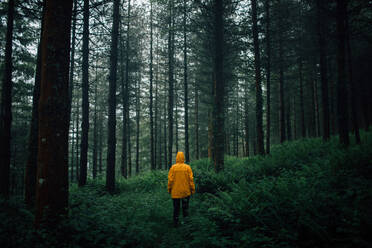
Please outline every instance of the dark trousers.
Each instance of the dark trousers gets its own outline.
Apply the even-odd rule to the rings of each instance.
[[[173,209],[174,207],[173,217],[174,225],[178,225],[178,223],[180,212],[180,206],[182,202],[182,207],[183,217],[187,217],[188,216],[188,212],[189,202],[190,197],[185,197],[187,198],[173,199]]]

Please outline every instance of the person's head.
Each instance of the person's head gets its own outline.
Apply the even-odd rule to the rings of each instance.
[[[184,163],[185,161],[184,153],[180,151],[177,153],[176,159],[176,163]]]

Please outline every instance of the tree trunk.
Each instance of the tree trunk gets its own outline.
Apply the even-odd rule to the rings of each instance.
[[[137,87],[136,102],[136,168],[135,166],[136,175],[140,174],[139,173],[139,149],[140,143],[139,145],[140,129],[140,94],[141,90],[140,89],[141,79],[141,75],[140,75],[137,83]]]
[[[316,136],[319,137],[321,136],[320,127],[320,119],[319,106],[318,93],[318,89],[317,80],[314,80],[314,98],[315,102],[316,120]]]
[[[355,136],[356,143],[359,144],[361,143],[358,120],[357,109],[357,95],[359,95],[357,92],[358,89],[356,80],[353,80],[352,58],[352,56],[350,42],[350,28],[347,10],[345,10],[345,36],[347,49],[348,69],[349,82],[351,91],[351,107],[352,123],[353,129]]]
[[[214,155],[214,165],[216,172],[218,172],[224,169],[224,150],[225,152],[224,141],[225,134],[224,125],[224,103],[225,91],[223,66],[224,62],[224,31],[223,14],[224,10],[223,5],[223,0],[214,0],[215,10],[215,55],[214,67],[215,79],[215,91],[213,113],[213,131]]]
[[[7,26],[6,41],[5,54],[4,75],[2,83],[2,90],[0,120],[0,173],[0,195],[5,198],[9,198],[10,182],[9,178],[10,176],[10,161],[11,151],[10,147],[12,114],[11,110],[12,96],[12,54],[13,32],[14,6],[14,0],[8,0]]]
[[[263,139],[264,141],[263,126],[263,112],[262,108],[263,102],[262,96],[261,77],[261,69],[260,52],[258,36],[257,15],[257,0],[251,0],[252,8],[252,26],[255,61],[254,59],[255,71],[255,77],[256,99],[256,121],[257,143],[258,153],[263,156],[265,152],[264,149],[264,144]]]
[[[174,22],[173,15],[173,0],[169,0],[169,21],[168,44],[168,62],[169,66],[168,77],[169,84],[168,93],[168,169],[171,167],[172,163],[172,158],[173,136],[173,116],[174,96],[174,70],[173,66],[174,60],[174,37],[173,39],[174,34],[173,27],[174,29],[173,20]]]
[[[346,7],[346,0],[337,0],[337,55],[338,73],[337,102],[339,134],[340,139],[340,143],[346,146],[350,145],[349,144],[348,112],[347,105],[348,107],[348,98],[346,81],[345,64],[345,46],[346,34],[345,29]]]
[[[109,104],[108,125],[108,139],[107,158],[106,181],[106,187],[109,193],[114,193],[115,187],[115,169],[116,153],[115,155],[116,147],[116,90],[117,68],[118,41],[119,25],[119,20],[120,16],[119,11],[120,0],[114,0],[113,11],[113,20],[111,38],[110,63],[109,88],[109,95],[108,100]]]
[[[266,125],[266,153],[269,154],[270,152],[270,146],[271,124],[271,87],[270,83],[271,77],[271,35],[270,26],[271,22],[270,17],[270,2],[271,1],[267,0],[265,1],[266,19],[266,39],[267,61],[266,69],[267,77],[267,82],[266,86],[267,90],[267,97],[266,102],[267,100]]]
[[[279,117],[280,137],[280,143],[284,142],[286,138],[285,127],[285,112],[284,93],[284,67],[283,62],[284,64],[283,55],[283,35],[280,29],[279,31]],[[279,16],[279,27],[281,28],[283,27],[282,20],[283,16]],[[281,4],[283,3],[278,3]]]
[[[70,40],[72,9],[72,0],[67,0],[63,1],[47,1],[45,7],[42,41],[42,57],[41,82],[39,108],[38,164],[37,175],[36,200],[36,210],[35,222],[37,227],[43,222],[45,222],[54,228],[66,213],[68,205],[68,143],[69,121],[69,84]]]
[[[73,97],[74,77],[75,57],[76,31],[77,11],[77,0],[74,0],[73,7],[72,28],[72,34],[71,43],[72,41],[71,48],[71,56],[70,63],[69,84],[70,82],[69,89],[69,116],[71,116],[72,99]]]
[[[122,40],[120,40],[120,48],[121,54],[120,58],[121,72],[121,82],[122,108],[122,120],[123,124],[122,129],[122,141],[121,162],[121,175],[125,178],[127,178],[127,159],[128,155],[127,150],[127,139],[128,141],[127,122],[130,120],[127,120],[128,102],[128,98],[129,94],[127,85],[129,85],[125,82],[129,81],[129,73],[124,75],[124,54],[123,56],[124,46]],[[126,53],[126,57],[128,57],[128,53],[129,51],[127,49]],[[128,63],[127,58],[126,60],[126,66]],[[126,71],[128,71],[128,67],[127,66]]]
[[[38,105],[40,94],[41,70],[41,37],[43,30],[43,18],[41,23],[40,38],[38,47],[37,56],[36,68],[34,89],[33,94],[32,115],[30,127],[30,132],[28,146],[28,155],[25,174],[25,203],[29,209],[33,209],[35,205],[36,182],[37,166],[38,140],[38,115],[39,117],[38,109]],[[45,7],[45,3],[43,3],[43,17],[44,15]]]
[[[245,97],[244,96],[245,100],[245,156],[249,157],[249,113],[248,92],[248,88],[246,84],[245,86],[245,93],[244,91]]]
[[[132,176],[131,175],[132,167],[132,158],[131,147],[132,149],[131,142],[131,124],[129,116],[129,108],[126,114],[127,114],[127,130],[128,134],[127,138],[128,156],[128,177]]]
[[[151,169],[154,170],[156,169],[155,155],[154,146],[154,131],[153,110],[153,12],[152,1],[150,1],[150,104],[149,108],[150,114],[150,157]]]
[[[76,162],[75,160],[76,168],[76,180],[78,183],[79,177],[79,159],[79,126],[79,100],[77,100],[77,104],[76,109],[77,107],[76,114]]]
[[[88,144],[89,122],[89,0],[84,0],[83,23],[83,32],[82,65],[82,128],[81,145],[80,168],[80,172],[79,187],[86,185],[87,175],[87,166]]]
[[[99,117],[99,163],[98,170],[100,175],[102,175],[103,169],[102,159],[103,147],[103,123],[102,110],[100,110]]]
[[[195,156],[198,161],[200,153],[199,148],[199,98],[198,87],[196,81],[195,79],[195,82],[195,118],[195,140],[196,152]]]
[[[318,31],[319,53],[320,70],[322,97],[322,106],[323,128],[323,140],[325,141],[329,140],[330,136],[330,127],[329,110],[328,86],[327,63],[327,54],[326,56],[327,47],[325,33],[325,25],[326,27],[324,12],[324,1],[320,0],[317,0],[318,24]]]
[[[188,110],[188,77],[187,50],[187,2],[188,1],[184,0],[184,10],[183,21],[184,31],[183,29],[184,35],[184,98],[185,118],[185,155],[186,163],[189,163],[190,159],[189,144],[189,131]]]
[[[291,97],[289,95],[287,98],[287,104],[286,119],[286,123],[287,129],[286,127],[287,131],[286,132],[287,136],[287,140],[292,140],[292,134],[291,117],[291,100],[290,102]]]
[[[95,93],[94,106],[94,118],[93,141],[93,174],[92,172],[93,179],[96,179],[97,175],[97,155],[98,137],[97,117],[97,110],[98,100],[97,102],[98,95],[97,86],[98,88],[98,83],[97,66],[96,68],[96,75],[95,90],[94,95]]]
[[[300,57],[299,66],[299,74],[300,92],[300,104],[301,122],[301,130],[302,138],[305,138],[306,136],[305,116],[304,100],[303,87],[303,66],[302,57]]]

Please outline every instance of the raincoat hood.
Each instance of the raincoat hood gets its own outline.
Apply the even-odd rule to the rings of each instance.
[[[185,161],[184,153],[182,152],[178,152],[176,158],[176,163],[184,163]]]

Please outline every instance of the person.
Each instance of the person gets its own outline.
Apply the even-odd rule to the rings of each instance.
[[[176,228],[179,222],[180,206],[182,203],[182,212],[184,218],[188,216],[188,209],[190,196],[195,193],[195,187],[193,179],[193,174],[192,170],[190,166],[184,163],[185,159],[183,152],[178,152],[176,158],[176,164],[173,164],[169,171],[168,176],[168,191],[171,195],[173,202],[173,223]]]

